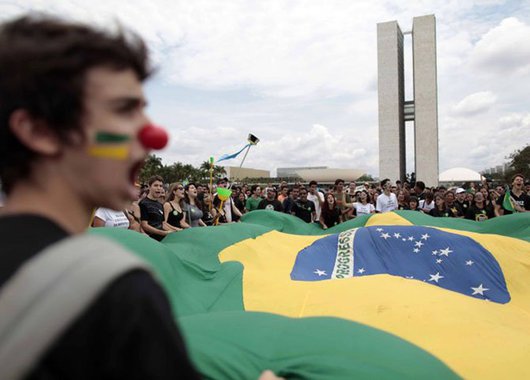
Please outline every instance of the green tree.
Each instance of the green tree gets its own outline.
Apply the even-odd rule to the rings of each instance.
[[[505,173],[505,179],[509,184],[509,182],[514,174],[518,173],[522,174],[526,179],[530,178],[530,145],[528,145],[522,149],[515,151],[507,157],[510,161],[509,162],[510,169]]]
[[[210,165],[209,161],[203,161],[199,167],[200,175],[202,176],[202,180],[209,180],[210,176]],[[224,167],[218,165],[214,165],[213,168],[213,176],[214,180],[218,178],[220,178],[226,175],[226,171]]]
[[[148,179],[154,175],[161,175],[161,171],[164,165],[162,163],[162,159],[151,153],[146,159],[143,167],[139,175],[140,182],[145,183],[149,180]]]
[[[364,182],[373,182],[374,180],[374,179],[370,174],[366,174],[366,173],[364,174],[355,181]]]

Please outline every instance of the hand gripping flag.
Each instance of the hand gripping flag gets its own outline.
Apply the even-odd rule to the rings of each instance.
[[[182,231],[170,235],[160,243],[129,231],[101,229],[92,232],[109,235],[147,260],[154,268],[169,297],[196,366],[206,378],[221,379],[256,378],[263,369],[270,368],[281,376],[304,379],[398,378],[529,378],[530,372],[530,215],[521,213],[479,222],[450,218],[435,218],[415,212],[404,211],[360,217],[325,231],[286,214],[255,211],[244,216],[242,223]]]

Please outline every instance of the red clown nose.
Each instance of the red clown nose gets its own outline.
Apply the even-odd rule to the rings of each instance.
[[[151,149],[158,150],[163,149],[167,145],[169,137],[168,134],[164,128],[156,126],[152,124],[147,124],[140,130],[138,136],[141,143],[146,149]]]

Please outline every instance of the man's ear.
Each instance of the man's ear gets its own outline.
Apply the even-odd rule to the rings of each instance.
[[[61,147],[60,140],[57,135],[43,122],[34,118],[25,109],[16,109],[11,115],[9,119],[9,126],[11,131],[25,147],[33,151],[42,155],[47,155],[49,156],[59,154]]]

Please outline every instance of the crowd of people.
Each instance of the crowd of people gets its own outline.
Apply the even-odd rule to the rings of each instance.
[[[420,180],[414,183],[385,180],[378,183],[365,183],[358,185],[353,181],[346,184],[344,180],[338,178],[332,186],[321,186],[314,180],[305,185],[301,183],[289,184],[283,182],[276,186],[267,186],[240,184],[230,185],[228,178],[220,178],[212,188],[207,184],[181,183],[165,184],[162,177],[154,176],[140,189],[139,200],[132,203],[129,209],[122,211],[98,209],[95,214],[93,226],[110,226],[128,228],[144,233],[158,240],[170,233],[192,227],[208,226],[239,221],[242,215],[257,210],[267,210],[291,214],[308,223],[317,223],[323,230],[359,216],[398,210],[409,210],[428,214],[434,217],[451,217],[482,221],[508,214],[530,210],[530,181],[526,181],[522,175],[518,174],[513,177],[508,197],[510,206],[505,203],[506,188],[500,184],[493,186],[489,183],[468,183],[455,187],[438,186],[429,188]],[[231,195],[223,201],[217,193],[217,189],[230,187]]]

